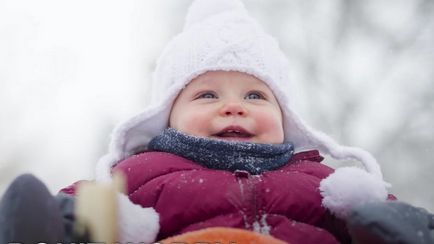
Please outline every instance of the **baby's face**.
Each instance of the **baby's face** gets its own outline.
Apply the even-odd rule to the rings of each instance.
[[[282,120],[282,114],[278,103],[272,92],[265,83],[251,75],[244,73],[232,71],[211,71],[203,74],[191,81],[179,95],[173,105],[170,116],[170,127],[190,135],[227,140],[243,141],[259,143],[282,143],[284,139],[283,125]]]

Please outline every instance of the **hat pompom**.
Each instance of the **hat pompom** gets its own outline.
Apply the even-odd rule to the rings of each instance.
[[[386,188],[389,185],[381,179],[363,170],[356,167],[344,167],[338,169],[332,174],[321,181],[319,188],[323,197],[322,203],[324,207],[328,208],[337,217],[345,219],[353,208],[358,205],[371,202],[386,201],[388,194]]]
[[[228,11],[239,11],[243,12],[247,14],[246,10],[242,2],[238,0],[195,0],[191,5],[188,11],[187,15],[184,29],[194,24],[202,21],[208,17],[214,15],[222,13]]]

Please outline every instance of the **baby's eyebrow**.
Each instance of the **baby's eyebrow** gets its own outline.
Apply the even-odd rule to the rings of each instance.
[[[201,82],[197,84],[191,88],[196,91],[199,90],[217,90],[216,85],[211,82]]]
[[[249,87],[249,89],[254,90],[262,91],[267,92],[271,92],[270,88],[268,88],[268,86],[261,84],[253,84],[253,85]]]
[[[190,91],[189,89],[188,96],[192,97],[195,97],[205,92],[215,92],[215,89],[214,89],[210,87],[199,86],[197,87],[193,87]]]

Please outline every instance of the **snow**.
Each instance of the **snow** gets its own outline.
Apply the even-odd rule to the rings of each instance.
[[[263,214],[260,219],[261,220],[256,220],[253,224],[253,230],[258,233],[269,235],[270,234],[270,230],[271,228],[266,221],[267,215],[265,214]]]

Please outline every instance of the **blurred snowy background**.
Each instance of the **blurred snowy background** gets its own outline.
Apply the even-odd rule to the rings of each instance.
[[[186,11],[191,0],[134,0],[128,1],[88,0],[64,1],[0,0],[0,195],[15,176],[30,171],[48,184],[52,192],[57,192],[60,188],[80,179],[92,179],[95,162],[106,152],[110,132],[115,124],[141,110],[147,103],[149,81],[158,56],[171,37],[181,31]],[[359,146],[373,152],[383,168],[386,180],[392,183],[391,191],[403,200],[434,211],[434,145],[434,0],[327,0],[323,1],[303,0],[244,0],[246,7],[267,32],[275,36],[291,61],[290,67],[297,90],[297,104],[299,111],[312,126],[325,132],[343,144]],[[328,159],[330,165],[337,166],[341,164]]]

